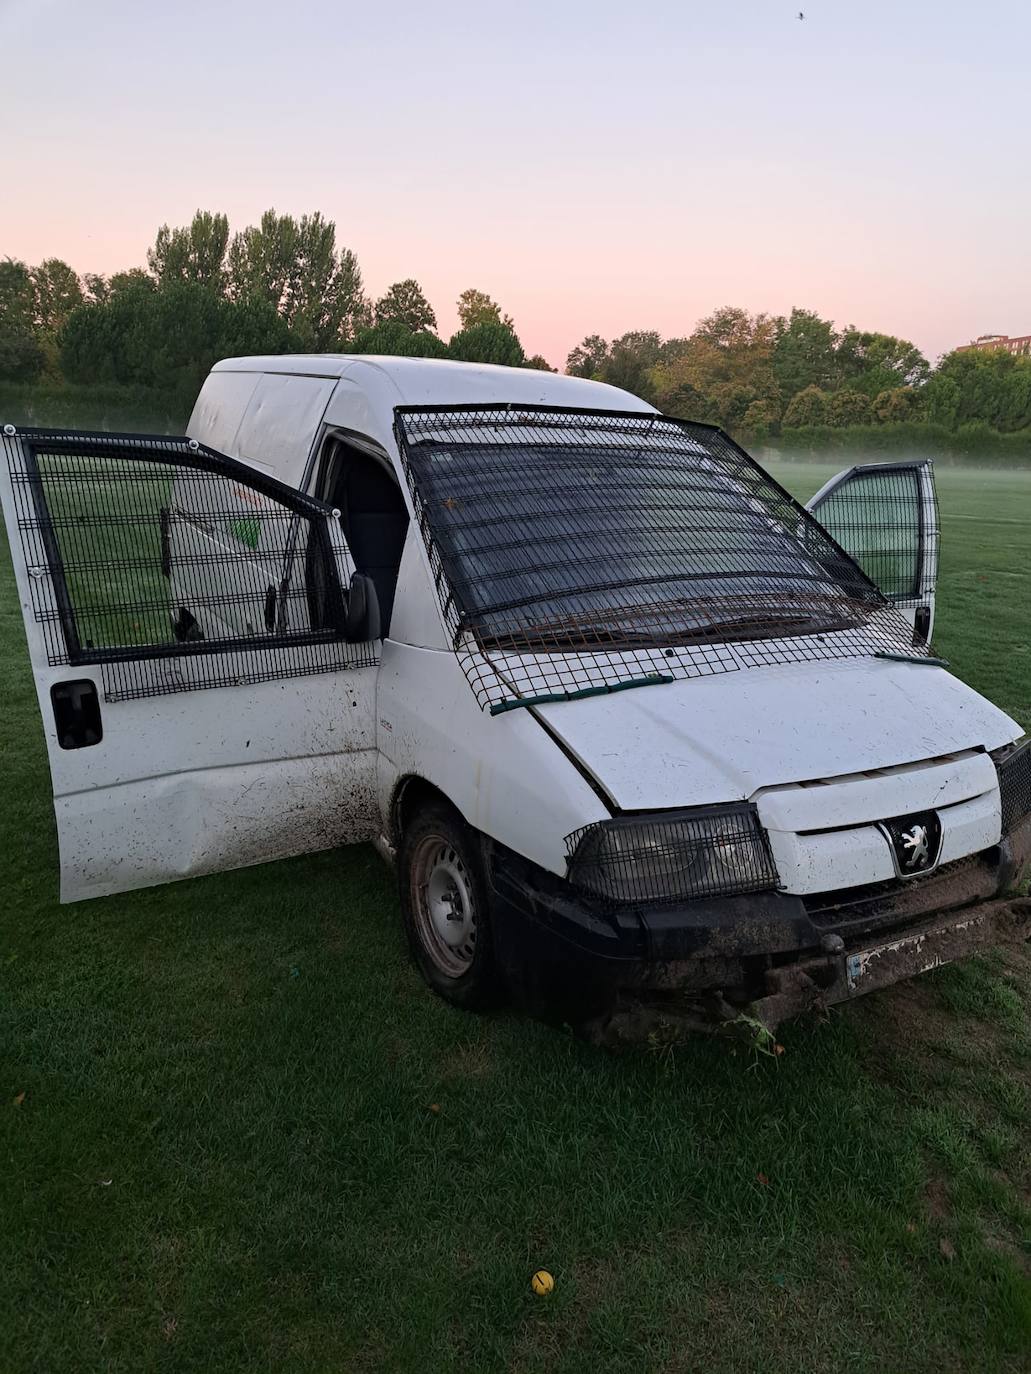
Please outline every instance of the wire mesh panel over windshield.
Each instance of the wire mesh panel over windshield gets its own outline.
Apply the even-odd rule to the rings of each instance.
[[[481,704],[497,712],[524,701],[739,670],[753,666],[865,655],[881,651],[913,654],[911,627],[827,533],[726,435],[714,428],[647,414],[574,411],[540,406],[398,407],[397,434],[407,478],[456,649]]]
[[[344,643],[344,597],[351,570],[332,509],[189,439],[75,433],[70,431],[4,430],[4,442],[35,621],[40,625],[50,665],[99,665],[108,701],[297,676],[375,662],[369,646]]]

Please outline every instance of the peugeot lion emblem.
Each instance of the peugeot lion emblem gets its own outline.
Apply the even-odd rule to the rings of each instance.
[[[879,823],[879,828],[890,844],[896,871],[899,877],[911,877],[926,873],[935,867],[939,859],[942,842],[942,827],[939,815],[933,811],[883,821]]]
[[[909,853],[904,862],[907,867],[917,869],[926,867],[929,860],[928,836],[926,826],[917,824],[910,831],[902,833],[901,840],[903,848]]]

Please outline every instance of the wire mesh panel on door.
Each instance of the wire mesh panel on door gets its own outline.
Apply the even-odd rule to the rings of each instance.
[[[935,592],[932,570],[936,569],[939,534],[937,501],[932,483],[924,481],[920,469],[913,465],[878,464],[852,470],[821,499],[817,508],[819,521],[838,542],[853,550],[854,559],[885,594],[899,607],[920,606]]]
[[[762,665],[843,658],[881,652],[914,653],[911,627],[817,522],[719,429],[649,414],[576,411],[544,406],[398,407],[396,429],[406,477],[457,652],[481,705],[497,712],[515,703],[674,678],[689,678]]]
[[[191,440],[36,430],[5,431],[3,438],[32,606],[50,665],[99,665],[107,700],[292,677],[375,663],[372,646],[344,642],[345,593],[352,569],[332,509]]]

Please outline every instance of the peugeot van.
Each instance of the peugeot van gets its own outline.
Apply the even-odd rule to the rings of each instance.
[[[231,358],[212,369],[183,438],[5,428],[0,488],[52,770],[65,902],[347,844],[370,841],[396,862],[406,937],[427,983],[458,1006],[485,1007],[506,994],[606,1017],[628,1003],[689,1006],[717,1019],[745,1015],[770,1028],[794,1011],[844,1000],[988,945],[1029,938],[1031,902],[1009,896],[1031,851],[1031,743],[1016,722],[950,674],[930,650],[939,534],[932,464],[909,461],[848,469],[802,508],[721,429],[665,417],[637,397],[599,383],[542,372],[417,359],[337,356]]]

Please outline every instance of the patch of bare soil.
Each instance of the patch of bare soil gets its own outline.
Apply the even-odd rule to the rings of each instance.
[[[956,1015],[942,1005],[932,985],[918,978],[883,989],[844,1008],[842,1013],[851,1017],[864,1034],[869,1050],[869,1067],[875,1075],[882,1077],[899,1055],[904,1055],[916,1067],[933,1074],[939,1066],[942,1050],[956,1033]],[[972,1052],[982,1048],[977,1042],[984,1039],[983,1048],[993,1056],[997,1045],[997,1031],[980,1023],[971,1023],[969,1028],[973,1037]]]
[[[471,1078],[478,1079],[486,1077],[493,1069],[493,1057],[491,1047],[487,1037],[448,1051],[442,1072],[445,1078]]]
[[[948,1188],[944,1178],[939,1175],[933,1175],[929,1180],[925,1189],[924,1197],[927,1214],[933,1220],[941,1222],[949,1220],[951,1216],[951,1206]]]
[[[1031,996],[1031,940],[1021,945],[1010,945],[1001,947],[996,953],[1002,974],[1011,985],[1023,994]]]
[[[976,1065],[1006,1062],[1020,1075],[1013,1058],[1013,1033],[1003,1022],[990,1016],[984,1018],[956,1011],[945,1004],[932,977],[917,977],[877,992],[848,1006],[842,1013],[853,1017],[867,1045],[870,1072],[882,1076],[902,1059],[933,1078],[940,1075],[945,1061]],[[998,953],[1006,960],[1003,975],[1031,1003],[1031,956],[1024,947],[1010,947]]]
[[[990,1223],[986,1222],[983,1227],[982,1238],[987,1248],[1009,1260],[1027,1277],[1031,1280],[1031,1256],[1025,1247],[1008,1235],[1002,1234]]]

